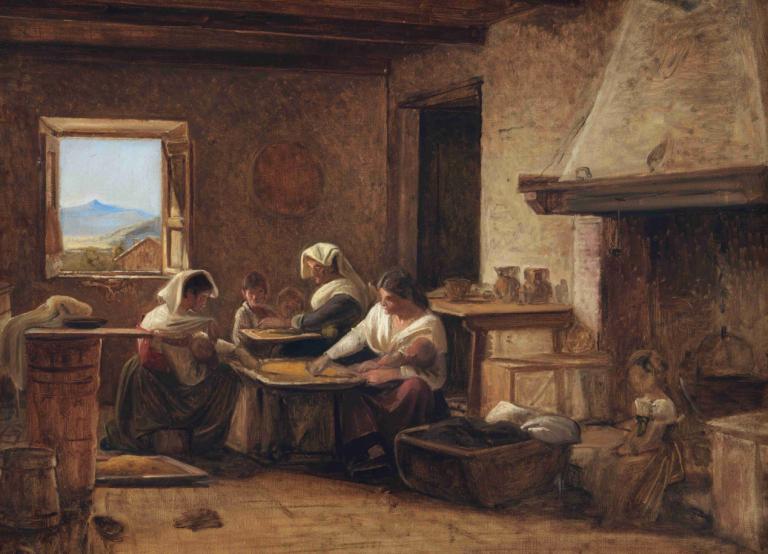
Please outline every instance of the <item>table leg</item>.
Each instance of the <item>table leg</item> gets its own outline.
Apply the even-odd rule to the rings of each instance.
[[[481,398],[481,380],[482,362],[485,355],[487,334],[487,330],[472,327],[465,321],[463,325],[471,335],[470,358],[470,364],[468,380],[467,415],[474,417],[480,416]]]

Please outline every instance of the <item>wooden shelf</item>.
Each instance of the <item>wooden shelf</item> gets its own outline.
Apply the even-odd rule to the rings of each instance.
[[[26,338],[33,339],[39,339],[56,340],[72,338],[141,338],[154,336],[151,332],[136,328],[125,328],[103,327],[92,329],[86,329],[66,328],[62,327],[60,328],[30,328],[25,333]]]
[[[510,368],[530,368],[533,370],[542,370],[565,367],[568,368],[580,368],[587,367],[612,366],[612,358],[608,353],[600,352],[591,352],[580,354],[574,354],[568,353],[556,352],[554,353],[546,353],[530,354],[506,358],[487,358],[490,360],[501,362]]]
[[[493,301],[463,301],[455,302],[444,299],[433,299],[429,302],[433,312],[440,314],[464,318],[470,326],[480,327],[489,330],[510,329],[524,327],[566,328],[572,321],[573,313],[572,306],[559,304],[539,304],[523,305]]]
[[[768,204],[768,166],[758,165],[666,174],[616,177],[561,181],[555,176],[541,176],[519,175],[518,188],[534,211],[540,214],[579,215],[639,211],[652,211],[676,209],[744,206]]]

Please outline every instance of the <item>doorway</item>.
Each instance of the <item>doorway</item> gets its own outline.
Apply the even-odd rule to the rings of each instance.
[[[419,120],[419,171],[417,261],[418,281],[428,290],[441,286],[447,277],[464,277],[478,283],[480,272],[480,211],[481,111],[479,105],[431,107],[421,109]]]

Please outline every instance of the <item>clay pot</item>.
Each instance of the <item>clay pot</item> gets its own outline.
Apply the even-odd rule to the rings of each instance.
[[[497,273],[498,277],[494,285],[494,293],[497,298],[505,302],[519,302],[521,285],[519,280],[520,268],[517,266],[506,266],[494,268]]]
[[[552,285],[549,281],[549,269],[545,268],[526,268],[524,273],[525,281],[523,288],[523,293],[526,304],[544,304],[551,303],[553,291]]]
[[[469,279],[459,278],[449,278],[444,281],[445,288],[447,297],[452,301],[459,301],[466,297],[471,288],[471,282]]]

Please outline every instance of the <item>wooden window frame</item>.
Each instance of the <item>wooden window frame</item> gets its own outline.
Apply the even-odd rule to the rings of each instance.
[[[191,239],[192,194],[191,171],[192,149],[187,122],[182,121],[118,119],[41,117],[39,125],[41,152],[41,177],[43,188],[45,222],[44,229],[45,258],[44,265],[44,277],[90,275],[113,277],[140,275],[151,276],[173,274],[188,268]],[[162,147],[162,207],[161,212],[162,266],[159,272],[115,271],[102,271],[95,273],[62,271],[61,255],[63,248],[59,212],[60,185],[59,180],[60,152],[60,139],[72,137],[138,139],[160,139]]]

